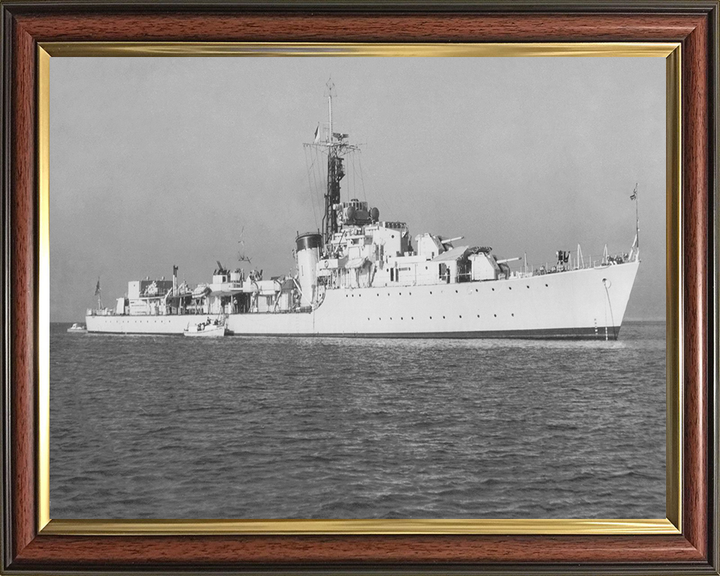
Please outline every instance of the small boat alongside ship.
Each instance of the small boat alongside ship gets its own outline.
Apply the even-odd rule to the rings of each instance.
[[[82,334],[87,333],[86,325],[78,323],[73,323],[72,326],[67,329],[68,334],[69,333]]]
[[[522,257],[500,258],[487,246],[462,245],[462,237],[449,238],[427,232],[412,236],[406,222],[381,219],[379,209],[357,199],[341,201],[341,182],[345,176],[345,157],[357,149],[344,133],[335,132],[332,120],[332,92],[328,96],[328,121],[323,132],[319,125],[313,142],[306,145],[328,156],[322,230],[298,234],[295,239],[295,274],[266,279],[260,270],[228,269],[219,262],[210,282],[193,287],[178,282],[176,265],[171,280],[130,280],[127,295],[116,300],[115,307],[87,310],[87,332],[132,334],[155,333],[205,337],[232,335],[427,338],[547,338],[617,340],[640,262],[636,188],[631,197],[636,207],[635,239],[628,251],[613,255],[605,247],[601,259],[584,258],[581,248],[556,251],[552,264],[529,266]]]
[[[228,334],[228,330],[223,321],[217,319],[213,320],[209,318],[205,321],[188,325],[183,332],[184,336],[192,337],[213,338],[223,337]]]

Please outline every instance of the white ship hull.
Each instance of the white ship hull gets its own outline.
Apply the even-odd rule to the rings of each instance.
[[[617,339],[639,264],[635,260],[621,264],[506,280],[441,284],[421,286],[395,286],[328,290],[321,304],[313,311],[303,312],[230,314],[225,323],[233,335],[440,338],[549,338]],[[148,334],[182,334],[188,323],[189,315],[132,316],[128,315],[93,315],[85,317],[89,333]]]

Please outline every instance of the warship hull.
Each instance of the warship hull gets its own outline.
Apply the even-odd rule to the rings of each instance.
[[[130,280],[126,297],[116,299],[115,309],[102,308],[99,278],[95,289],[99,307],[85,317],[88,333],[149,334],[182,334],[188,326],[209,319],[225,325],[230,334],[240,336],[357,337],[378,338],[492,338],[617,339],[639,265],[637,184],[630,198],[635,201],[635,240],[629,253],[610,255],[605,245],[601,261],[583,257],[579,244],[575,256],[564,249],[555,251],[555,263],[529,268],[525,257],[520,271],[520,257],[497,258],[489,246],[455,246],[464,236],[449,238],[425,232],[412,237],[405,221],[380,219],[380,209],[356,198],[342,201],[341,182],[346,174],[346,159],[360,149],[333,127],[332,114],[333,87],[328,83],[328,122],[315,130],[313,142],[303,145],[314,154],[327,156],[322,231],[298,233],[295,239],[295,273],[263,280],[263,270],[252,269],[246,276],[243,266],[251,261],[243,253],[237,257],[242,267],[231,271],[218,262],[211,281],[192,289],[184,282],[178,286],[177,266],[173,266],[173,280]]]
[[[481,281],[415,286],[390,286],[359,288],[342,288],[327,290],[320,304],[308,311],[247,313],[224,315],[230,334],[250,336],[303,336],[393,338],[528,338],[613,340],[617,338],[640,262],[636,260],[625,263],[494,281]],[[87,315],[87,332],[93,333],[142,334],[182,334],[194,317],[190,315]],[[212,319],[221,315],[209,314]]]

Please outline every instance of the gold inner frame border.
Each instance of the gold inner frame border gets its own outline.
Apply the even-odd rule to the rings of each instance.
[[[39,242],[38,297],[37,469],[37,521],[39,533],[45,535],[254,535],[461,534],[547,535],[565,534],[606,535],[680,534],[682,530],[682,439],[683,435],[682,328],[682,183],[681,44],[652,42],[423,44],[299,43],[80,42],[39,42],[37,58],[37,153]],[[76,520],[50,518],[49,419],[50,397],[49,332],[50,320],[49,239],[49,100],[51,57],[212,57],[300,57],[359,57],[660,57],[666,59],[666,401],[666,519],[476,519],[356,520]]]

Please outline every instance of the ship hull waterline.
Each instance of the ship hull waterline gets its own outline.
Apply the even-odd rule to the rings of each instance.
[[[617,340],[639,263],[635,262],[496,281],[454,283],[414,286],[390,286],[327,290],[321,304],[311,311],[299,312],[231,314],[226,316],[226,325],[232,335],[240,336],[390,338],[500,338]],[[87,333],[126,334],[182,334],[188,323],[189,315],[90,315],[86,317]]]

